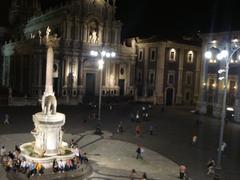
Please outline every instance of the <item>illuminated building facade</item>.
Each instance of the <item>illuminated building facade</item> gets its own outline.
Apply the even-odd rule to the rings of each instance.
[[[122,23],[115,18],[115,0],[111,1],[111,3],[107,0],[75,0],[42,13],[40,7],[38,0],[31,0],[23,1],[13,0],[10,11],[10,22],[13,28],[16,21],[18,23],[14,29],[12,37],[16,40],[5,43],[2,49],[4,61],[3,61],[2,84],[3,86],[11,88],[13,92],[19,95],[26,95],[29,97],[41,97],[44,89],[45,77],[46,55],[46,48],[41,42],[48,26],[51,28],[52,32],[57,34],[61,39],[59,47],[54,50],[55,54],[54,65],[54,90],[56,95],[70,102],[81,102],[83,96],[94,96],[99,94],[99,78],[100,74],[98,69],[97,58],[90,56],[90,50],[99,50],[114,51],[117,57],[113,59],[105,59],[103,72],[102,91],[102,96],[130,96],[134,94],[134,89],[135,49],[127,46],[120,43]],[[16,18],[22,17],[21,21]]]
[[[144,101],[153,102],[159,104],[173,105],[178,104],[196,104],[198,100],[199,94],[199,89],[201,61],[201,48],[198,41],[198,43],[188,40],[173,40],[173,41],[154,38],[147,39],[137,39],[136,45],[137,57],[136,63],[135,86],[136,86],[135,97],[138,101]]]
[[[235,31],[233,32],[225,32],[206,34],[202,34],[202,48],[203,54],[208,51],[212,52],[213,56],[209,59],[203,56],[202,59],[203,65],[202,63],[201,87],[201,94],[199,102],[199,108],[202,113],[206,113],[212,115],[216,117],[221,117],[222,108],[223,102],[223,90],[224,88],[223,79],[220,78],[222,73],[218,70],[224,70],[224,61],[218,60],[217,57],[221,49],[227,49],[230,55],[231,51],[232,53],[231,47],[232,45],[236,46],[235,48],[239,47],[240,31]],[[239,79],[240,74],[239,69],[239,54],[240,56],[239,50],[234,53],[232,57],[229,61],[229,69],[228,74],[227,89],[226,106],[228,109],[235,110],[235,114],[234,119],[239,121],[240,117],[239,94],[239,83],[240,77]],[[234,117],[229,117],[227,112],[227,118],[232,118]]]

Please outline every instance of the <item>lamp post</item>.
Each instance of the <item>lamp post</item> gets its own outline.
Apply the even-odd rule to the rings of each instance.
[[[99,97],[98,112],[98,116],[97,118],[98,120],[96,129],[95,134],[102,134],[101,127],[101,109],[102,93],[102,72],[104,64],[104,60],[105,56],[107,58],[113,58],[117,55],[116,54],[115,52],[109,52],[102,50],[104,51],[96,51],[92,50],[91,52],[90,50],[90,55],[94,57],[96,57],[100,56],[100,59],[98,61],[98,69],[100,70],[100,74],[99,91]]]
[[[224,60],[224,66],[226,66],[222,69],[218,70],[218,74],[220,75],[218,79],[221,81],[223,81],[224,86],[223,87],[223,98],[222,103],[221,120],[221,124],[219,138],[218,151],[217,158],[217,162],[216,167],[217,173],[216,173],[214,178],[217,179],[221,178],[220,177],[221,164],[222,156],[222,150],[223,140],[224,130],[226,111],[226,105],[227,91],[228,81],[229,63],[230,63],[232,59],[234,54],[240,49],[240,47],[235,44],[239,41],[233,40],[231,44],[226,44],[226,45],[220,52],[214,56],[220,61]],[[207,51],[206,53],[205,51],[205,57],[206,59],[210,59],[213,58],[213,54],[211,51]],[[231,52],[225,49],[226,47],[229,49],[231,49]]]

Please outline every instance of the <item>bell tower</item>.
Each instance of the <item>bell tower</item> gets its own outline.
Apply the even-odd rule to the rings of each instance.
[[[41,6],[39,0],[12,0],[9,12],[9,22],[11,26],[16,26],[21,25],[26,23],[28,18],[33,17],[31,16],[40,14],[41,10]]]

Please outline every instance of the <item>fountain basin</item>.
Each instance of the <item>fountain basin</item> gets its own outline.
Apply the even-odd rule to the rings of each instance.
[[[75,157],[74,152],[73,154],[73,149],[65,147],[67,143],[63,142],[61,147],[59,149],[60,154],[52,156],[49,156],[45,155],[41,157],[39,154],[34,151],[34,142],[28,142],[30,143],[25,143],[20,146],[22,156],[26,159],[27,162],[32,162],[36,163],[38,162],[42,164],[45,168],[52,168],[53,161],[55,158],[58,162],[59,161],[61,160],[66,162],[69,159],[71,159]]]

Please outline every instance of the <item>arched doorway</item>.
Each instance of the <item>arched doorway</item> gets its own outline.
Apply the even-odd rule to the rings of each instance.
[[[174,93],[173,88],[167,88],[166,93],[166,104],[167,106],[171,106],[173,103],[173,91]]]

